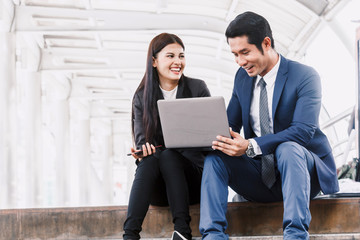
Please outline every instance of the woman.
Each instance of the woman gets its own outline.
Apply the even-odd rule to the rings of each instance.
[[[132,120],[132,131],[136,149],[131,148],[132,155],[136,160],[137,167],[130,195],[127,218],[124,224],[124,239],[140,239],[141,226],[150,204],[160,206],[170,206],[172,214],[175,232],[172,239],[191,239],[189,205],[200,203],[200,189],[204,155],[199,151],[167,149],[163,147],[155,148],[155,146],[164,145],[162,133],[157,107],[157,99],[168,99],[211,96],[204,81],[186,77],[183,73],[185,66],[184,44],[180,38],[173,34],[163,33],[154,38],[150,43],[147,56],[146,72],[133,97]]]

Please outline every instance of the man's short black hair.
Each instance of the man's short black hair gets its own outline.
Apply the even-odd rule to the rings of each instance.
[[[274,48],[274,41],[272,35],[272,31],[268,22],[264,17],[253,12],[248,11],[238,15],[233,21],[232,20],[226,30],[225,34],[227,39],[232,38],[244,36],[248,36],[248,44],[254,44],[263,54],[262,43],[265,37],[269,37],[271,41],[272,48]]]

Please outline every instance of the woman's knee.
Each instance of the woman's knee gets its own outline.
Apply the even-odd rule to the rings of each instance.
[[[166,149],[160,153],[159,161],[159,165],[161,169],[166,169],[175,167],[178,168],[182,166],[183,166],[185,158],[177,151],[172,149]]]
[[[141,160],[139,162],[138,167],[145,167],[145,168],[149,167],[153,167],[157,165],[158,165],[158,160],[154,155],[150,155],[146,157],[145,157]]]
[[[179,152],[173,149],[167,149],[163,150],[160,154],[160,157],[158,158],[162,159],[173,158],[173,157],[178,155],[179,153]]]
[[[158,159],[154,156],[151,155],[144,158],[138,163],[136,171],[136,174],[145,175],[143,174],[149,173],[146,175],[151,175],[155,174],[156,175],[159,170],[159,168]]]
[[[135,174],[131,191],[144,191],[144,188],[151,189],[153,189],[160,176],[160,171],[158,166],[153,158],[154,157],[146,157],[139,163],[137,168]]]

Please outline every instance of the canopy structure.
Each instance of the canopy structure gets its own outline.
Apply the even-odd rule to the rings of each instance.
[[[233,83],[233,76],[237,68],[224,36],[224,32],[229,22],[238,14],[245,11],[254,11],[266,17],[272,26],[277,51],[285,56],[294,59],[301,59],[308,45],[326,20],[331,23],[332,16],[348,1],[332,0],[281,0],[277,1],[263,0],[248,1],[244,0],[186,0],[182,1],[166,0],[85,0],[81,1],[63,0],[52,1],[42,0],[22,0],[16,7],[16,15],[12,26],[18,33],[18,41],[29,51],[35,51],[36,59],[30,60],[37,71],[53,75],[58,82],[43,80],[49,84],[62,84],[71,98],[90,102],[90,117],[115,119],[128,122],[132,96],[143,75],[148,44],[155,35],[162,32],[171,32],[180,36],[185,41],[187,62],[186,75],[206,80],[213,95],[222,95],[229,97]],[[21,58],[28,57],[29,53],[19,52]]]
[[[151,39],[159,33],[168,32],[176,34],[184,41],[187,65],[185,75],[205,80],[212,95],[223,95],[227,102],[231,95],[234,75],[238,67],[227,43],[224,33],[229,22],[242,12],[253,11],[267,18],[272,28],[276,50],[285,57],[302,61],[309,45],[325,25],[335,31],[351,53],[354,38],[343,31],[343,27],[336,19],[337,15],[351,0],[184,0],[180,1],[164,0],[0,0],[0,42],[4,53],[0,57],[0,77],[7,80],[1,82],[0,110],[6,117],[1,120],[0,136],[0,155],[6,160],[0,163],[0,185],[5,192],[0,199],[0,207],[69,206],[95,204],[126,203],[135,164],[126,155],[132,145],[131,130],[131,103],[133,94],[144,74],[147,49]]]

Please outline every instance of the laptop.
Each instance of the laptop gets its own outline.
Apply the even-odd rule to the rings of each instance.
[[[165,147],[170,148],[199,148],[203,150],[210,150],[212,145],[212,141],[216,140],[216,136],[219,135],[230,137],[229,127],[228,122],[224,98],[220,96],[216,96],[212,97],[208,97],[186,98],[170,100],[157,100],[160,120],[161,123]]]

